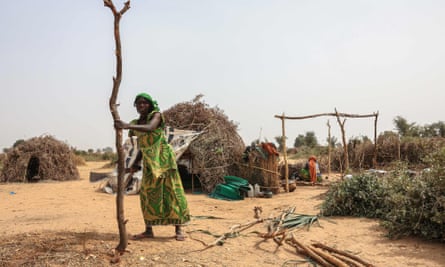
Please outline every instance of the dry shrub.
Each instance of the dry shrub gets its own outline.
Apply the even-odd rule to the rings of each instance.
[[[374,151],[375,148],[374,143],[369,140],[360,140],[354,139],[349,142],[348,147],[349,164],[351,168],[358,169],[368,169],[373,167],[373,163]]]
[[[167,125],[182,130],[187,130],[202,131],[203,133],[191,143],[188,150],[193,163],[192,168],[192,172],[198,175],[203,191],[207,192],[211,192],[217,184],[224,182],[224,176],[229,175],[237,175],[234,165],[241,159],[244,148],[244,143],[237,131],[237,126],[234,122],[229,120],[222,110],[217,107],[211,108],[200,99],[204,96],[199,94],[192,101],[179,103],[168,109],[163,112]]]
[[[0,182],[31,182],[41,180],[72,180],[79,179],[79,173],[76,167],[74,155],[67,144],[61,142],[50,136],[41,136],[32,138],[20,144],[8,152],[4,164],[0,178]]]
[[[379,135],[377,139],[378,150],[377,161],[383,165],[387,164],[388,163],[393,162],[398,160],[398,149],[399,143],[400,143],[398,134],[393,132],[383,132],[385,133]]]
[[[438,137],[432,138],[408,137],[400,139],[397,133],[391,132],[384,132],[378,136],[377,141],[378,150],[377,157],[377,165],[382,168],[390,167],[392,163],[400,160],[407,163],[410,168],[418,169],[425,168],[426,164],[422,161],[426,156],[436,151],[445,146],[445,138]],[[373,160],[374,154],[374,143],[369,140],[365,140],[357,143],[355,139],[348,142],[349,166],[351,169],[360,170],[374,168]],[[332,151],[331,158],[331,170],[343,171],[344,162],[343,149],[340,145]]]

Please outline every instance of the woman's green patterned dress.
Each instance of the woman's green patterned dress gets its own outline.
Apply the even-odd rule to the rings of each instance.
[[[172,148],[168,143],[164,133],[165,124],[162,116],[161,125],[153,131],[145,132],[130,130],[129,135],[137,137],[139,148],[142,154],[143,175],[140,192],[140,199],[141,207],[144,219],[146,225],[164,225],[173,224],[178,225],[186,223],[190,220],[190,216],[188,206],[180,176],[177,167],[175,154]],[[153,111],[146,117],[149,122],[153,116],[157,111]],[[131,124],[137,124],[138,119],[131,121]]]

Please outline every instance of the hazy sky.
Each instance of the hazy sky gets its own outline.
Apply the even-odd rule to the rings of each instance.
[[[274,141],[275,136],[281,135],[281,121],[273,115],[301,116],[335,111],[357,114],[379,112],[378,131],[394,130],[393,120],[397,115],[421,125],[445,120],[445,1],[441,0],[353,0],[345,1],[287,0],[135,0],[120,22],[123,51],[123,79],[118,97],[120,116],[126,121],[138,116],[132,104],[135,94],[147,91],[157,100],[163,110],[177,103],[191,100],[198,94],[204,94],[204,101],[212,107],[217,106],[232,120],[239,123],[240,134],[247,144],[258,138]],[[114,147],[114,130],[108,103],[112,88],[112,78],[115,74],[115,64],[112,13],[98,0],[21,0],[11,1],[1,0],[0,37],[0,149],[12,146],[15,141],[48,134],[79,149]],[[314,130],[320,143],[325,143],[328,119],[332,127],[332,135],[341,140],[339,128],[334,116],[300,121],[286,121],[286,132],[291,146],[296,136]],[[345,124],[347,136],[373,136],[373,119],[348,119]],[[120,9],[124,1],[114,0],[115,5]]]

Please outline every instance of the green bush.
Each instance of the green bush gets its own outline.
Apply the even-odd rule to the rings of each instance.
[[[406,175],[393,176],[388,179],[388,190],[390,193],[386,201],[390,210],[383,218],[384,220],[382,224],[388,229],[390,237],[409,236],[418,236],[428,239],[445,240],[445,171],[444,167],[445,163],[445,149],[442,150],[427,157],[425,161],[431,168],[424,171],[419,175],[414,177],[410,177]]]
[[[431,167],[415,176],[409,175],[408,170],[403,163],[399,163],[395,170],[388,175],[380,178],[373,175],[362,174],[341,181],[331,186],[321,207],[321,214],[327,216],[337,215],[346,216],[356,216],[382,219],[382,224],[388,231],[388,237],[417,236],[427,239],[445,241],[445,148],[424,158],[425,163]]]
[[[345,179],[332,185],[327,192],[325,200],[321,206],[321,211],[322,215],[329,216],[337,215],[344,216],[356,216],[372,218],[381,217],[386,211],[384,200],[388,195],[378,177],[373,175],[362,174],[348,179]]]

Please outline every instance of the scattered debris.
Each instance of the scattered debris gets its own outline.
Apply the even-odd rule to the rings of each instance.
[[[240,237],[242,232],[258,224],[266,223],[267,233],[254,232],[260,237],[267,239],[272,238],[279,246],[287,244],[296,248],[296,252],[308,258],[304,263],[311,263],[316,267],[318,263],[322,266],[336,266],[340,267],[357,266],[361,266],[372,267],[373,265],[355,255],[333,248],[321,243],[317,242],[309,245],[305,245],[297,239],[295,232],[302,229],[309,229],[315,222],[320,226],[317,215],[308,215],[295,213],[295,207],[287,209],[277,216],[268,218],[261,218],[262,207],[254,206],[254,217],[256,220],[242,224],[237,224],[230,227],[230,231],[218,236],[213,234],[208,231],[197,230],[197,231],[217,237],[213,242],[206,244],[205,242],[198,240],[206,246],[203,250],[216,246],[222,246],[228,238]],[[301,260],[299,263],[303,263]]]

